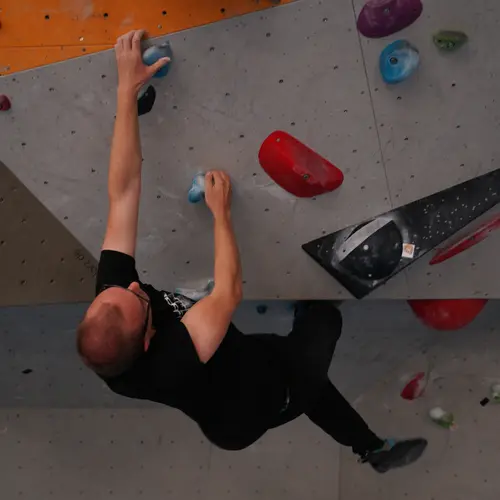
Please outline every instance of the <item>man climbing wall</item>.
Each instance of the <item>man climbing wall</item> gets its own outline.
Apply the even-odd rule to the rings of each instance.
[[[156,289],[139,281],[135,260],[141,181],[141,153],[137,105],[138,90],[169,60],[165,58],[148,67],[143,64],[141,53],[142,31],[133,31],[119,38],[116,47],[119,78],[116,121],[109,170],[109,208],[108,223],[97,274],[96,297],[78,328],[77,347],[83,362],[105,381],[111,390],[128,397],[155,401],[178,409],[197,422],[202,431],[212,443],[224,449],[239,450],[251,445],[271,428],[282,425],[304,413],[334,439],[352,450],[379,472],[410,464],[421,456],[427,443],[424,439],[396,440],[378,438],[328,379],[328,370],[342,326],[341,314],[332,303],[317,301],[299,303],[296,308],[293,329],[288,337],[266,334],[243,335],[230,321],[242,297],[242,275],[239,254],[231,219],[231,183],[228,175],[220,171],[208,172],[205,177],[205,199],[214,221],[215,257],[214,269],[215,285],[211,294],[196,303],[182,296]]]

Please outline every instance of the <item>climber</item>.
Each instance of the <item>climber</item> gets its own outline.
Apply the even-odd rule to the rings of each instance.
[[[136,268],[135,256],[141,183],[141,152],[137,106],[138,91],[169,59],[163,59],[150,66],[144,66],[141,56],[142,31],[133,31],[119,38],[115,48],[118,68],[117,110],[109,171],[109,207],[108,222],[97,274],[96,295],[77,330],[77,349],[84,363],[105,381],[111,390],[126,397],[150,400],[179,409],[195,421],[209,440],[223,449],[238,450],[249,446],[271,429],[305,414],[336,441],[352,448],[353,452],[379,472],[406,465],[420,457],[428,443],[423,439],[396,440],[379,438],[343,397],[328,378],[328,370],[342,326],[341,314],[333,303],[325,301],[299,302],[296,307],[292,332],[286,337],[270,334],[243,335],[230,321],[242,297],[242,273],[238,249],[231,218],[231,181],[223,171],[208,172],[205,177],[205,201],[213,216],[215,246],[214,287],[210,294],[196,303],[183,296],[158,290],[140,281]]]

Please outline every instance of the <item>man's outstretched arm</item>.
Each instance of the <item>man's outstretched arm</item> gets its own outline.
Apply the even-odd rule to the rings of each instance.
[[[141,43],[144,31],[139,30],[128,33],[119,38],[115,47],[118,71],[117,111],[111,153],[108,180],[109,210],[107,228],[102,249],[115,250],[134,256],[136,244],[140,194],[141,190],[141,173],[142,157],[139,130],[137,103],[137,98],[140,88],[152,77],[154,73],[168,62],[168,58],[160,60],[153,66],[145,66],[142,60]]]
[[[242,277],[239,253],[231,221],[230,207],[231,193],[230,178],[223,172],[215,171],[207,174],[205,180],[205,199],[214,216],[215,261],[214,268],[215,287],[212,293],[193,306],[185,315],[182,320],[189,332],[199,357],[202,362],[206,363],[213,355],[226,335],[233,314],[242,297]]]

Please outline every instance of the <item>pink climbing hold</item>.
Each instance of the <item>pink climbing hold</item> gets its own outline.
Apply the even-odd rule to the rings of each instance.
[[[0,95],[0,111],[8,111],[11,107],[11,103],[8,97],[4,95]]]
[[[445,299],[439,300],[407,300],[416,316],[426,325],[437,330],[457,330],[467,325],[473,321],[482,310],[488,301],[487,299]]]
[[[421,14],[423,10],[423,6],[420,0],[369,0],[364,6],[359,15],[357,22],[357,26],[360,33],[369,38],[379,38],[388,36],[405,28],[415,22]]]

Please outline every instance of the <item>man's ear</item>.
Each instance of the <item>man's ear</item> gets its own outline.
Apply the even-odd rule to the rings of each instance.
[[[150,339],[149,337],[145,337],[144,342],[144,352],[147,352],[149,348],[150,344]]]

